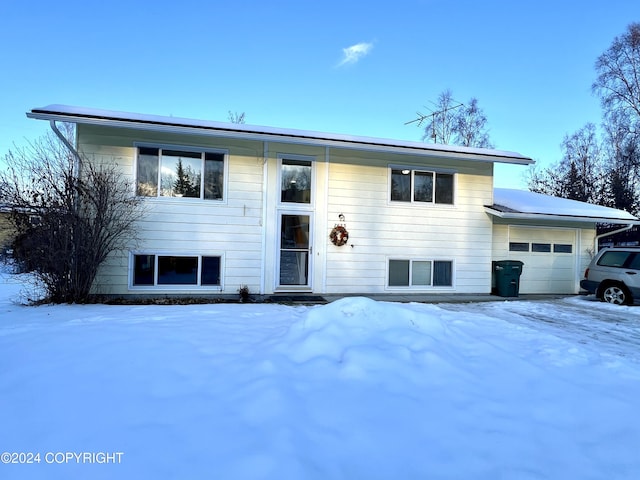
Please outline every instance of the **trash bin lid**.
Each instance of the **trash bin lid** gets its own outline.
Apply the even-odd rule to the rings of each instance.
[[[522,267],[525,263],[519,260],[501,260],[499,261],[493,261],[494,265],[496,265],[504,267],[515,266]]]

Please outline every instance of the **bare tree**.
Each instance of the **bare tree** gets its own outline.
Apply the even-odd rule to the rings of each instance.
[[[477,99],[472,97],[466,105],[453,99],[451,90],[445,90],[439,96],[434,105],[435,111],[428,114],[417,112],[418,117],[406,123],[416,123],[420,127],[425,124],[422,140],[442,144],[453,144],[462,146],[484,148],[493,148],[488,132],[487,119],[483,111],[479,108]]]
[[[591,88],[600,99],[603,111],[603,128],[605,132],[607,157],[607,175],[609,182],[609,201],[612,206],[637,213],[639,209],[640,197],[640,23],[631,23],[622,35],[615,37],[611,45],[597,60],[595,66],[597,77]]]
[[[135,196],[133,187],[124,178],[115,163],[98,163],[76,155],[71,151],[52,132],[24,147],[11,151],[4,157],[8,168],[0,173],[1,198],[13,208],[12,220],[18,233],[14,251],[17,259],[33,270],[47,291],[47,300],[56,303],[90,301],[91,289],[99,267],[110,253],[123,249],[135,238],[135,224],[144,214],[140,198]],[[72,134],[72,127],[67,125],[63,130],[67,136]]]
[[[631,23],[624,34],[615,38],[611,46],[597,59],[595,67],[597,75],[597,79],[592,86],[593,91],[600,97],[601,103],[606,117],[612,111],[619,117],[626,117],[628,131],[637,131],[640,120],[640,23]],[[624,123],[619,121],[620,126]]]
[[[588,123],[572,135],[566,135],[563,142],[564,156],[560,164],[560,174],[565,175],[565,193],[562,197],[592,203],[603,203],[602,160],[601,146],[597,136],[595,124]]]
[[[597,136],[596,128],[594,124],[589,123],[571,135],[565,135],[562,146],[564,152],[562,160],[543,170],[533,169],[529,170],[528,186],[531,191],[596,204],[606,204],[606,181],[603,174],[603,165],[602,148]]]
[[[487,119],[483,111],[479,108],[477,98],[472,98],[468,103],[462,106],[460,110],[456,112],[455,137],[455,144],[468,147],[489,148],[494,148],[490,140],[487,125]]]
[[[603,111],[602,136],[599,140],[595,125],[590,123],[572,135],[566,135],[562,144],[564,153],[561,161],[545,169],[530,169],[528,183],[531,190],[539,192],[623,209],[637,215],[640,209],[640,22],[629,25],[624,34],[615,38],[612,44],[597,60],[595,66],[597,77],[591,88],[600,99]]]
[[[246,121],[246,117],[245,112],[240,112],[242,113],[228,111],[228,118],[229,122],[237,124],[245,124]]]
[[[435,104],[435,110],[432,114],[421,116],[427,120],[422,140],[428,140],[434,143],[445,144],[450,144],[454,135],[456,123],[456,119],[453,110],[463,105],[455,101],[450,90],[445,90],[439,96]]]
[[[608,182],[608,188],[607,192],[609,200],[608,206],[624,210],[636,214],[640,211],[640,144],[637,134],[630,133],[626,126],[626,114],[618,115],[612,110],[603,123],[605,134],[604,144],[606,159],[606,174]]]

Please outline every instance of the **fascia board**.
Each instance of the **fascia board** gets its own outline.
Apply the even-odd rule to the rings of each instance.
[[[485,211],[489,214],[503,219],[522,220],[537,220],[552,221],[581,222],[606,223],[613,224],[636,225],[640,225],[640,221],[626,220],[625,219],[601,217],[560,215],[528,213],[512,212],[502,212],[485,206]]]
[[[39,109],[35,109],[27,113],[27,118],[43,120],[106,126],[172,133],[207,135],[213,135],[220,137],[264,141],[280,141],[289,143],[358,150],[393,153],[479,162],[527,165],[534,163],[532,159],[507,152],[496,151],[478,152],[464,152],[442,148],[421,148],[385,143],[384,139],[376,139],[365,137],[351,137],[343,139],[335,139],[319,136],[315,136],[313,132],[298,131],[295,135],[275,130],[262,132],[245,129],[236,129],[207,126],[170,124],[156,121],[151,122],[129,119],[92,117],[80,114],[56,113]]]

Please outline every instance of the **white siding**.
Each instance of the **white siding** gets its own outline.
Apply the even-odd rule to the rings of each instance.
[[[220,293],[235,294],[240,286],[247,285],[252,292],[258,292],[261,284],[262,206],[263,164],[261,154],[261,142],[221,141],[204,137],[188,136],[169,136],[129,130],[103,129],[81,125],[78,131],[79,147],[84,154],[96,161],[115,161],[133,181],[135,157],[135,142],[181,145],[206,148],[222,148],[228,151],[228,179],[223,201],[189,199],[145,198],[147,212],[138,229],[140,242],[130,244],[130,251],[167,254],[220,255],[223,260],[222,280],[224,288]],[[96,291],[103,294],[123,295],[132,292],[129,288],[129,250],[112,256],[100,271]],[[135,289],[135,293],[172,293],[171,288],[145,290]],[[179,289],[175,291],[182,294],[197,293],[208,293],[196,288],[192,290]]]
[[[319,294],[432,292],[489,293],[491,288],[491,260],[522,258],[526,263],[521,283],[521,293],[540,293],[544,289],[572,293],[577,292],[579,278],[587,265],[595,234],[591,225],[551,229],[538,226],[523,231],[524,225],[510,226],[486,214],[484,207],[493,203],[493,163],[475,162],[304,145],[229,139],[80,125],[78,129],[79,148],[95,162],[114,162],[134,181],[136,143],[222,149],[227,152],[227,182],[223,201],[157,198],[146,198],[147,214],[139,226],[140,242],[111,257],[100,271],[95,292],[119,295],[131,293],[211,293],[198,288],[130,290],[130,252],[173,255],[218,255],[222,257],[222,294],[235,294],[240,286],[247,285],[252,293],[274,293],[278,282],[279,215],[293,211],[313,218],[310,290]],[[453,205],[410,204],[390,201],[390,166],[405,166],[411,169],[455,172],[455,200]],[[453,262],[453,285],[449,287],[387,287],[389,259],[426,260],[449,260]],[[307,205],[281,204],[278,171],[278,157],[298,154],[313,160],[314,191],[312,203]],[[533,234],[541,239],[573,244],[573,253],[547,265],[530,255],[526,260],[517,252],[509,252],[508,241]],[[329,241],[329,233],[336,223],[344,223],[350,235],[348,244],[338,248]],[[560,277],[557,283],[549,282],[552,272]]]
[[[417,169],[442,168],[437,159],[431,164],[422,159],[389,156],[382,158],[341,158],[341,162],[331,162],[328,169],[327,221],[322,230],[326,247],[326,293],[423,292],[446,291],[488,293],[490,286],[491,234],[491,221],[484,212],[484,205],[490,203],[492,192],[491,164],[466,165],[445,165],[457,171],[455,205],[433,205],[403,204],[389,201],[389,165],[398,164],[412,166]],[[387,265],[389,259],[452,260],[454,268],[454,283],[453,287],[387,288]],[[328,239],[329,232],[339,220],[339,214],[345,215],[345,224],[350,236],[347,246],[335,247]]]

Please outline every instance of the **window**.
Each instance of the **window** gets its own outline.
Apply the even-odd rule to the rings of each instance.
[[[157,261],[158,267],[157,272],[157,281],[158,285],[197,285],[198,257],[161,256],[159,256]]]
[[[529,250],[529,243],[517,242],[510,242],[509,245],[509,251],[524,252],[528,252]]]
[[[617,267],[623,267],[631,254],[631,252],[625,251],[611,251],[604,253],[598,262],[598,265],[604,266]]]
[[[453,270],[452,261],[409,260],[397,260],[393,259],[389,261],[389,270],[388,287],[395,287],[437,286],[452,286],[452,272]]]
[[[281,202],[311,204],[312,162],[308,160],[282,159],[281,164]]]
[[[134,255],[134,275],[133,284],[141,286],[154,285],[155,281],[155,255]]]
[[[221,257],[217,256],[178,256],[143,254],[136,254],[133,258],[133,286],[180,286],[184,285],[207,286],[220,286]]]
[[[391,188],[390,197],[391,201],[406,202],[440,204],[454,204],[454,174],[429,171],[420,171],[408,169],[391,169]]]
[[[572,253],[572,245],[570,244],[554,244],[554,253]]]
[[[633,270],[640,270],[640,254],[635,253],[637,254],[634,254],[633,258],[627,267]]]
[[[531,251],[533,252],[546,253],[551,252],[551,244],[545,243],[532,243],[531,246]]]
[[[409,286],[410,270],[410,260],[389,260],[389,280],[388,282],[389,286]]]
[[[136,180],[137,184],[137,194],[141,196],[154,197],[194,198],[209,200],[221,200],[223,196],[224,164],[225,154],[221,153],[173,149],[138,147]]]

